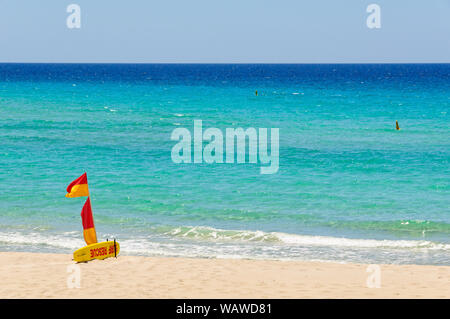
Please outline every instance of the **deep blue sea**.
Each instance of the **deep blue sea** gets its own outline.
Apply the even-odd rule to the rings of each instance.
[[[24,251],[70,253],[84,245],[80,212],[86,198],[65,198],[67,184],[87,171],[98,240],[115,237],[121,243],[121,254],[131,255],[338,261],[343,262],[450,265],[450,64],[326,64],[322,65],[170,64],[0,64],[0,251]],[[279,170],[275,175],[260,174],[260,163],[208,164],[175,164],[170,157],[175,142],[170,137],[175,128],[188,128],[191,132],[196,119],[203,121],[203,128],[279,128]],[[402,130],[394,129],[397,119]]]

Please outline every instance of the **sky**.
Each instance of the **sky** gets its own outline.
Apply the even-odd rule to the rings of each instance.
[[[0,0],[0,62],[37,62],[146,63],[450,63],[450,0],[340,0],[169,0],[39,0]],[[65,11],[70,4],[78,4],[81,9],[81,28],[69,29],[65,23],[69,14]],[[377,3],[381,10],[381,28],[368,29],[366,20],[370,13],[366,12],[367,5]]]

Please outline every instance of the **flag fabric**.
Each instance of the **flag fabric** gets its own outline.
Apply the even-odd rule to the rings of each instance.
[[[65,196],[69,198],[79,197],[84,196],[89,196],[89,192],[87,178],[87,174],[85,173],[79,177],[72,182],[71,182],[67,188],[67,193]]]
[[[83,229],[84,229],[83,234],[87,245],[97,243],[97,239],[96,234],[93,217],[91,205],[90,200],[90,198],[88,197],[82,209],[81,214]]]

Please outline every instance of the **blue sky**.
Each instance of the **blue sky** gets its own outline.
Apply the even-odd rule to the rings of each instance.
[[[177,0],[136,0],[132,1],[102,0],[0,0],[0,62],[140,62],[156,63],[160,62],[227,63],[341,63],[450,62],[450,0],[393,0],[389,1],[333,0]],[[366,8],[371,2],[381,6],[381,29],[369,29],[366,25]],[[71,2],[81,6],[81,29],[70,29],[66,27],[67,7]]]

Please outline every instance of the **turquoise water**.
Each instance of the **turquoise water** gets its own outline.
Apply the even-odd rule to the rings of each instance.
[[[65,199],[67,184],[87,171],[98,239],[118,238],[123,254],[131,255],[316,260],[379,263],[450,264],[450,125],[450,65],[76,65],[44,65],[0,64],[0,251],[70,252],[84,245],[80,214],[85,198]],[[177,143],[169,139],[174,128],[185,127],[192,132],[194,119],[203,120],[203,128],[280,128],[279,172],[272,175],[260,175],[260,164],[174,164],[171,159],[171,149]],[[394,130],[397,119],[402,130]]]

